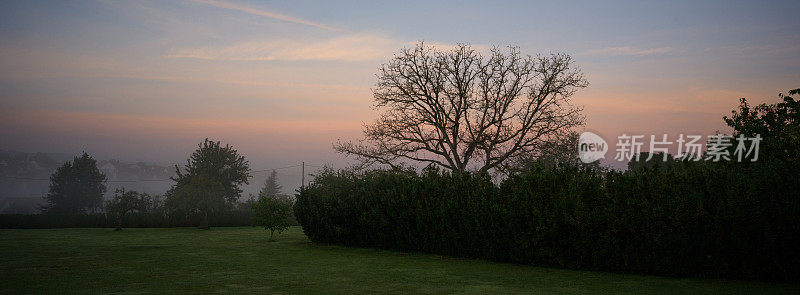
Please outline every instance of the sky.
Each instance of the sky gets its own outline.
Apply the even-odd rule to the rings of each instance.
[[[723,120],[744,96],[754,102],[777,102],[777,94],[800,86],[800,1],[614,1],[599,3],[595,1],[462,1],[442,2],[422,1],[252,1],[224,0],[128,1],[0,1],[0,150],[63,153],[88,152],[98,158],[163,163],[183,163],[199,142],[208,137],[234,146],[249,159],[254,170],[306,163],[313,165],[345,166],[347,159],[332,150],[333,141],[360,138],[362,125],[376,119],[370,88],[374,86],[378,67],[401,49],[422,41],[441,48],[465,42],[477,48],[512,45],[531,55],[558,52],[571,54],[591,84],[574,95],[573,102],[583,107],[588,129],[612,141],[620,134],[709,134],[728,130]]]

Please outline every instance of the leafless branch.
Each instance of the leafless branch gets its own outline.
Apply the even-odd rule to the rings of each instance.
[[[571,104],[570,98],[578,88],[586,87],[588,83],[569,55],[559,54],[532,56],[521,54],[518,48],[510,47],[505,50],[494,47],[485,56],[463,43],[446,52],[420,44],[415,47],[403,49],[388,62],[379,68],[378,81],[373,91],[375,108],[384,112],[375,123],[364,127],[364,139],[358,142],[337,142],[333,147],[338,151],[360,159],[364,165],[378,164],[396,167],[404,161],[414,161],[437,165],[456,171],[463,171],[472,168],[482,171],[505,169],[503,163],[535,154],[542,144],[567,134],[576,126],[583,124],[582,109]]]

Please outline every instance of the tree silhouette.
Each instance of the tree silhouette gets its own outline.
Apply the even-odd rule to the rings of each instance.
[[[259,192],[259,196],[276,197],[282,195],[282,187],[278,184],[277,179],[277,172],[273,170],[270,174],[265,180],[264,185]]]
[[[141,194],[132,190],[127,190],[124,188],[119,188],[115,190],[115,194],[113,198],[107,202],[105,208],[107,213],[117,219],[116,224],[116,231],[122,230],[124,217],[129,213],[135,211],[142,212],[147,211],[148,207],[150,206],[151,200],[150,196],[146,194]]]
[[[572,106],[569,98],[578,89],[588,85],[581,71],[576,68],[571,57],[565,54],[554,54],[534,57],[521,54],[518,48],[511,47],[506,51],[494,47],[485,57],[467,45],[461,44],[448,51],[441,51],[421,43],[414,48],[403,49],[379,69],[377,86],[373,91],[376,108],[384,111],[376,123],[364,127],[365,140],[357,142],[337,142],[333,147],[338,151],[358,158],[364,165],[381,164],[399,168],[405,160],[437,165],[456,171],[465,171],[473,162],[479,172],[491,169],[506,170],[509,160],[537,155],[542,144],[568,134],[572,128],[583,123],[580,108]]]
[[[258,199],[251,204],[254,216],[254,223],[261,226],[270,231],[270,240],[272,240],[275,232],[281,232],[290,226],[290,219],[292,207],[292,200],[286,195],[282,194],[281,187],[277,181],[277,172],[273,170],[269,176],[265,181],[264,185],[258,195]]]
[[[250,175],[249,164],[243,156],[239,155],[237,150],[228,145],[221,146],[219,141],[212,141],[205,139],[203,143],[198,145],[198,149],[189,157],[183,171],[176,165],[176,177],[172,179],[176,182],[167,193],[167,203],[174,210],[188,215],[193,211],[199,211],[204,218],[204,224],[200,228],[210,228],[209,214],[223,211],[239,199],[242,191],[240,185],[248,183]]]
[[[71,161],[66,162],[51,175],[50,180],[49,193],[44,197],[47,204],[41,207],[42,212],[49,214],[83,214],[96,211],[102,207],[103,195],[106,190],[106,177],[97,167],[95,159],[84,152],[81,156],[77,156]]]
[[[738,111],[733,109],[731,116],[723,117],[728,126],[734,128],[734,136],[743,135],[747,137],[758,135],[763,138],[760,154],[766,157],[800,165],[800,101],[795,100],[791,95],[800,95],[800,88],[788,91],[788,95],[779,94],[780,102],[772,104],[762,104],[754,106],[749,105],[744,97],[740,99],[740,105]]]

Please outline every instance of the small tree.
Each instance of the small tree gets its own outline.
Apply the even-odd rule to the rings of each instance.
[[[273,236],[276,231],[279,233],[285,230],[290,226],[290,222],[289,218],[292,210],[292,202],[287,197],[283,196],[270,197],[261,195],[253,208],[254,218],[254,222],[256,225],[263,226],[270,231],[269,241],[273,241]]]
[[[292,200],[281,192],[281,187],[277,181],[277,172],[273,170],[270,175],[265,181],[264,186],[259,192],[257,201],[252,206],[255,225],[263,226],[270,231],[270,240],[272,240],[275,231],[281,232],[290,226],[290,216],[292,213]]]
[[[223,185],[209,177],[199,174],[184,179],[169,192],[173,202],[178,203],[181,208],[186,210],[182,213],[189,214],[196,212],[201,214],[203,221],[197,226],[201,229],[210,229],[210,222],[209,215],[224,211],[229,204],[227,200],[222,197],[225,193],[225,189]]]
[[[172,179],[176,182],[166,194],[166,204],[172,213],[184,214],[189,217],[194,212],[199,212],[203,217],[204,223],[199,227],[205,229],[210,228],[209,214],[217,213],[233,206],[240,197],[242,191],[240,185],[248,183],[250,175],[249,164],[244,156],[240,155],[236,149],[228,145],[222,146],[219,141],[213,141],[205,139],[187,161],[183,172],[175,165],[177,177]]]
[[[270,174],[265,180],[264,185],[259,192],[259,196],[263,196],[274,197],[282,195],[282,187],[278,184],[277,179],[277,173],[274,169]]]
[[[82,214],[95,211],[101,208],[103,204],[103,195],[106,190],[106,176],[97,168],[96,160],[84,152],[80,157],[76,157],[71,161],[66,162],[51,175],[49,191],[45,198],[47,204],[41,207],[42,213],[55,214]]]
[[[141,194],[135,191],[119,188],[115,190],[115,194],[113,198],[106,203],[106,210],[108,214],[116,218],[116,230],[118,231],[122,230],[123,220],[127,213],[135,211],[142,212],[146,211],[150,204],[150,196],[146,194]]]

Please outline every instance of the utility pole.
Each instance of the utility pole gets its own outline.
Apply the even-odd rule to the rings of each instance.
[[[304,188],[304,178],[305,176],[304,169],[305,165],[303,160],[302,164],[301,173],[301,192]]]

